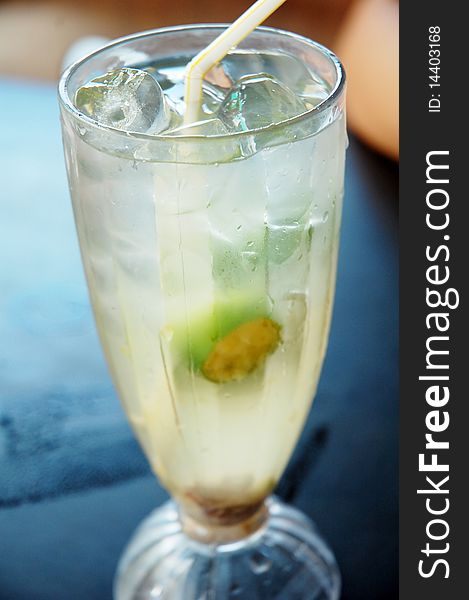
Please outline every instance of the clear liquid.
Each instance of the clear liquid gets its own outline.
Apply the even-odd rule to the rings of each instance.
[[[70,180],[82,252],[99,332],[114,380],[131,423],[153,467],[166,487],[182,501],[195,503],[212,511],[253,504],[270,492],[280,476],[296,442],[316,389],[327,340],[335,275],[342,192],[345,140],[344,118],[340,117],[315,136],[262,149],[243,159],[210,164],[181,162],[151,162],[102,151],[78,137],[69,143]],[[280,325],[281,342],[253,371],[236,380],[218,384],[206,378],[200,365],[229,328],[259,318],[267,318]],[[181,96],[182,62],[145,68],[154,70],[174,104]]]

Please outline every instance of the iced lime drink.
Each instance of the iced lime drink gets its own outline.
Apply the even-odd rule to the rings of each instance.
[[[165,49],[148,43],[148,48],[128,51],[121,59],[118,43],[102,61],[101,69],[78,70],[71,102],[80,115],[80,123],[63,109],[63,123],[70,183],[83,258],[99,333],[115,383],[129,419],[156,474],[177,499],[196,513],[228,520],[259,505],[279,479],[295,445],[315,392],[327,342],[335,277],[344,170],[345,121],[339,93],[321,71],[286,50],[260,43],[253,50],[248,39],[206,75],[198,121],[184,124],[184,69],[195,52],[189,35],[186,47]]]

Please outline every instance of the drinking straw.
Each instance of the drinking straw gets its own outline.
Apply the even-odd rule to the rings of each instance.
[[[278,8],[287,0],[258,0],[244,12],[244,13],[206,47],[195,56],[187,65],[185,75],[185,99],[186,109],[183,123],[188,124],[197,121],[202,92],[202,81],[207,72],[227,54],[231,49],[237,45]]]

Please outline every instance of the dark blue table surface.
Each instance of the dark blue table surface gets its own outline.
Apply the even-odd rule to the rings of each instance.
[[[167,497],[152,475],[129,429],[109,379],[95,331],[82,272],[64,170],[55,89],[51,86],[0,79],[0,600],[110,600],[113,574],[121,549],[140,520]],[[331,337],[317,397],[300,442],[277,493],[310,515],[333,547],[343,575],[343,600],[380,600],[397,598],[397,466],[398,382],[397,359],[398,314],[397,303],[397,168],[352,139],[348,153],[346,189],[337,289]]]

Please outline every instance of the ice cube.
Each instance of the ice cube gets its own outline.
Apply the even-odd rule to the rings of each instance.
[[[77,91],[75,100],[77,108],[85,114],[104,125],[127,131],[138,132],[159,133],[168,127],[171,117],[171,112],[166,102],[162,89],[156,80],[149,73],[133,68],[120,68],[93,79]]]
[[[194,140],[187,139],[177,148],[178,160],[182,162],[213,163],[220,163],[235,160],[242,156],[242,150],[235,136],[229,136],[229,131],[222,121],[216,118],[210,118],[203,120],[188,124],[184,124],[166,131],[164,135],[171,136],[183,136]],[[203,143],[200,138],[213,139],[210,143]]]
[[[224,57],[218,68],[223,72],[225,80],[237,81],[242,76],[259,73],[268,73],[276,79],[280,81],[296,94],[306,100],[312,106],[316,105],[328,96],[327,85],[301,61],[295,57],[281,52],[269,52],[261,53],[243,50],[236,50]]]
[[[265,68],[264,59],[265,55],[256,51],[246,50],[241,50],[237,49],[227,54],[219,64],[219,68],[223,70],[224,77],[225,81],[231,81],[232,84],[224,87],[232,87],[234,82],[238,81],[242,77],[248,75],[268,72],[274,74],[271,70]]]
[[[328,92],[326,84],[315,74],[311,72],[303,62],[292,56],[279,53],[271,53],[263,55],[264,65],[264,71],[269,73],[281,81],[298,96],[299,96],[309,104],[308,108],[315,106],[327,98]]]
[[[227,128],[220,119],[214,118],[210,118],[185,125],[181,125],[167,132],[168,135],[189,136],[207,136],[228,135],[229,132]]]
[[[222,88],[207,81],[203,81],[202,88],[202,112],[209,116],[213,115],[218,109],[224,100],[226,95],[227,90]]]
[[[278,123],[303,113],[307,110],[305,103],[286,86],[272,76],[265,73],[241,77],[227,95],[218,112],[218,116],[230,131],[246,131],[268,126],[274,123]]]

